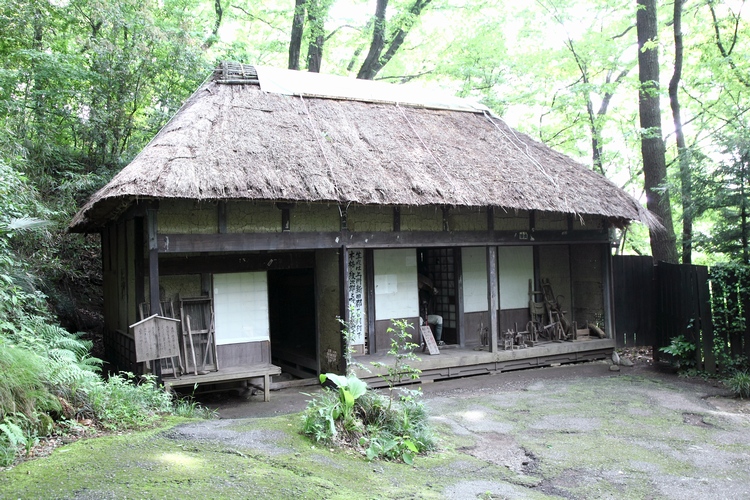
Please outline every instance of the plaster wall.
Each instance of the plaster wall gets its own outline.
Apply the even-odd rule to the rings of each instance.
[[[158,232],[168,234],[207,234],[218,233],[218,212],[216,203],[208,202],[201,202],[190,200],[162,200],[159,205],[158,218]]]
[[[536,212],[535,221],[535,230],[547,230],[568,231],[568,218],[567,214],[552,212]]]
[[[375,298],[376,320],[388,320],[394,318],[414,317],[419,315],[419,302],[417,282],[417,267],[416,252],[412,247],[404,249],[374,250],[373,254],[374,264]]]
[[[290,230],[293,232],[320,232],[339,231],[341,224],[341,218],[338,205],[332,204],[326,205],[322,204],[299,204],[290,210]]]
[[[179,310],[179,299],[190,297],[201,297],[201,280],[200,275],[174,275],[172,276],[160,276],[160,290],[161,300],[167,300],[172,301],[176,312]]]
[[[529,280],[534,278],[533,257],[533,248],[529,246],[507,246],[498,248],[498,270],[499,292],[500,309],[504,310],[528,308],[529,297],[528,292],[528,286]]]
[[[475,208],[457,207],[450,209],[448,217],[448,229],[452,231],[487,231],[487,217],[486,208]]]
[[[440,208],[432,206],[414,206],[412,207],[403,207],[401,210],[401,231],[443,231],[443,213]]]
[[[270,202],[259,202],[255,203],[246,201],[236,201],[232,202],[227,202],[226,211],[227,233],[258,233],[281,232],[282,214],[280,209]]]
[[[523,231],[529,231],[529,212],[524,210],[510,210],[506,211],[500,207],[496,207],[494,211],[494,229],[500,231],[514,230]]]
[[[605,229],[605,220],[602,216],[598,215],[592,215],[588,215],[574,216],[573,225],[573,230],[580,230],[601,231]]]
[[[355,232],[387,232],[393,230],[393,208],[389,206],[350,206],[347,212],[347,225],[350,231]]]
[[[488,300],[487,293],[488,289],[487,278],[487,251],[486,247],[466,247],[461,249],[462,268],[463,278],[463,292],[464,312],[467,313],[479,312],[488,310]]]

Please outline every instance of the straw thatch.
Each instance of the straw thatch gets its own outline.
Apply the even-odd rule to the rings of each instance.
[[[501,120],[488,114],[409,106],[404,104],[293,96],[262,92],[253,71],[239,78],[219,72],[196,91],[181,109],[136,158],[91,198],[71,222],[72,231],[95,231],[135,199],[268,200],[396,205],[496,206],[505,208],[606,216],[618,224],[636,219],[657,226],[656,218],[628,194],[597,173],[521,133],[512,130]]]

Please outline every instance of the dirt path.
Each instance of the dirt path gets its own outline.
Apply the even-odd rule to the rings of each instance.
[[[750,406],[745,402],[723,398],[723,389],[712,384],[682,379],[641,365],[614,374],[605,363],[526,371],[427,384],[424,388],[441,451],[418,459],[414,467],[386,462],[367,462],[359,455],[317,447],[298,434],[299,418],[295,413],[303,408],[308,398],[295,389],[273,393],[271,402],[232,400],[220,404],[221,420],[188,423],[146,433],[85,441],[58,450],[49,458],[27,463],[0,474],[0,498],[439,498],[462,499],[537,498],[650,498],[689,499],[750,497]]]

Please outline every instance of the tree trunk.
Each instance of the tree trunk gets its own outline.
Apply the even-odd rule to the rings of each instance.
[[[669,84],[669,91],[670,103],[675,129],[680,175],[683,218],[682,231],[682,264],[692,264],[693,207],[692,202],[692,176],[690,170],[689,152],[686,145],[682,124],[678,92],[679,83],[681,78],[683,62],[683,40],[681,30],[681,23],[683,0],[674,0],[674,18],[673,26],[675,50],[674,72]]]
[[[368,53],[357,75],[357,79],[373,79],[377,72],[376,68],[380,58],[381,53],[385,43],[385,16],[388,0],[377,0],[376,8],[373,25],[373,36]]]
[[[307,15],[308,24],[310,31],[310,42],[308,46],[307,63],[308,71],[319,73],[321,68],[325,38],[324,26],[328,13],[328,5],[325,1],[315,0],[308,0]]]
[[[666,186],[666,173],[665,150],[662,134],[659,98],[659,72],[658,47],[655,42],[657,35],[657,25],[655,0],[637,0],[637,33],[639,50],[638,54],[640,87],[639,92],[639,109],[641,132],[641,147],[648,209],[660,217],[665,229],[661,231],[651,228],[650,233],[652,254],[655,260],[677,264],[678,259],[668,190]]]
[[[306,0],[295,0],[295,7],[292,26],[289,50],[288,69],[299,70],[299,62],[304,25]]]
[[[384,54],[383,49],[385,46],[385,10],[387,6],[387,0],[378,0],[374,22],[373,40],[371,44],[369,53],[356,78],[365,79],[373,79],[377,74],[393,57],[403,43],[408,33],[424,9],[430,4],[431,0],[415,0],[409,10],[408,16],[392,34],[391,40]],[[382,3],[382,14],[380,9]]]

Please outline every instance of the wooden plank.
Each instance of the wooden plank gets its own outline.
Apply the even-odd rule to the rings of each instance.
[[[351,248],[394,248],[479,246],[492,245],[529,245],[529,241],[519,239],[518,231],[446,231],[353,233],[346,231],[335,232],[292,232],[258,233],[202,234],[158,234],[159,253],[242,252],[266,250],[298,250],[329,249],[338,248],[343,244]],[[608,243],[608,233],[591,231],[580,231],[572,235],[566,231],[536,231],[534,235],[534,245],[569,243],[580,244],[596,242]]]

